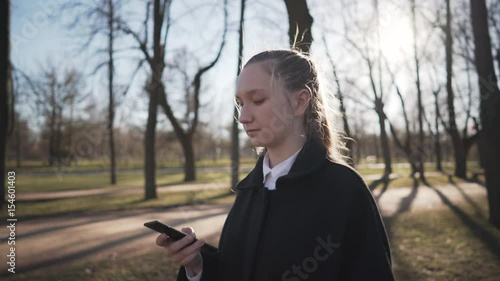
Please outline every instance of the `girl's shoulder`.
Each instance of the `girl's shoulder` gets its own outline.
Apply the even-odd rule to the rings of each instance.
[[[333,185],[349,193],[355,193],[368,195],[371,193],[368,187],[360,173],[350,166],[346,164],[340,163],[335,162],[328,160],[324,167],[323,172],[323,178],[325,183],[328,183],[328,185]]]
[[[344,180],[351,181],[354,183],[360,183],[365,184],[363,179],[360,173],[352,167],[346,164],[342,163],[335,162],[331,160],[327,160],[326,163],[325,168],[326,168],[325,172],[328,174]]]

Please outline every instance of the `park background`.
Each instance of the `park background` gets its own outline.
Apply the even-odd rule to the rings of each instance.
[[[14,280],[175,280],[176,270],[163,251],[154,245],[155,234],[141,225],[144,221],[157,219],[177,227],[192,225],[200,236],[216,245],[221,228],[235,195],[230,189],[251,170],[258,156],[239,124],[234,106],[235,82],[242,64],[254,54],[267,49],[295,47],[310,54],[324,74],[330,93],[338,97],[336,127],[348,137],[350,164],[362,174],[382,212],[393,254],[393,267],[397,280],[497,280],[500,275],[500,93],[497,86],[500,72],[500,2],[493,0],[359,0],[351,1],[301,0],[247,1],[241,0],[143,1],[103,0],[81,1],[2,0],[0,9],[2,53],[2,88],[0,138],[2,148],[2,225],[8,217],[8,192],[15,184],[16,247],[16,274],[9,273],[3,261],[0,274]],[[2,226],[1,248],[7,249],[8,231]],[[15,170],[15,183],[5,175]]]

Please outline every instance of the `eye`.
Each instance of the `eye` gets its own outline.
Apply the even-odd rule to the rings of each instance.
[[[265,100],[266,99],[262,99],[260,100],[254,101],[254,104],[259,105],[263,104]]]

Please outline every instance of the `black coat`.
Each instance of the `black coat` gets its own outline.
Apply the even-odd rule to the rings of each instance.
[[[385,229],[377,206],[371,193],[362,179],[356,172],[344,165],[333,163],[326,158],[326,150],[319,144],[319,140],[312,140],[307,143],[297,157],[288,175],[279,178],[276,183],[276,190],[269,190],[263,186],[263,154],[250,174],[237,185],[237,194],[234,205],[228,215],[221,234],[218,253],[202,252],[204,258],[202,281],[296,281],[303,280],[314,281],[355,280],[363,281],[374,280],[380,281],[394,280],[391,268],[391,253]],[[181,266],[177,280],[182,281],[188,280],[185,275],[185,270]]]

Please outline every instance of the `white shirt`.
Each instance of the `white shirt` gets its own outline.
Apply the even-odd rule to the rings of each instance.
[[[288,158],[274,167],[270,169],[269,162],[269,158],[267,152],[264,156],[263,165],[263,179],[264,187],[270,190],[276,190],[276,182],[278,178],[287,174],[288,174],[301,149],[300,149]],[[197,275],[192,277],[193,273],[186,269],[186,275],[189,281],[198,281],[201,279],[202,271]]]
[[[276,182],[279,177],[283,176],[288,174],[291,168],[301,149],[300,149],[288,158],[274,167],[270,169],[269,162],[269,158],[267,153],[265,154],[263,162],[263,180],[264,186],[270,190],[275,190]]]

